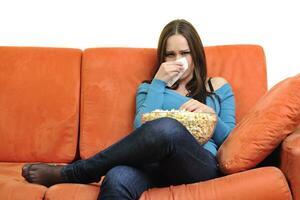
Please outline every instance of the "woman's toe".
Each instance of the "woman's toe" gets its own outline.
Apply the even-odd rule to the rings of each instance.
[[[22,168],[22,176],[27,180],[29,177],[29,171],[32,165],[33,164],[24,164]]]

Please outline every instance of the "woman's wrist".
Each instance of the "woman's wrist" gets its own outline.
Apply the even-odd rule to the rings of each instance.
[[[154,78],[151,83],[151,85],[155,86],[158,87],[156,86],[161,87],[161,85],[164,89],[165,88],[167,83],[163,80]]]

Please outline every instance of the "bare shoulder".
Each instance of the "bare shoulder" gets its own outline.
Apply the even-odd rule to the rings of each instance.
[[[225,79],[221,77],[212,77],[211,80],[212,85],[214,90],[216,90],[220,88],[224,85],[228,83],[229,82]]]

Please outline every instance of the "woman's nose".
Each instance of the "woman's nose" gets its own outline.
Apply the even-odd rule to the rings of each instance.
[[[183,57],[182,56],[181,54],[177,54],[175,58],[175,60],[177,60]]]

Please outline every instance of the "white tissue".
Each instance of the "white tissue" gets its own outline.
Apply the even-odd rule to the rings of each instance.
[[[170,87],[178,80],[180,79],[180,78],[188,68],[188,63],[186,58],[184,57],[181,58],[175,61],[177,62],[181,62],[182,64],[184,69],[176,76],[167,83],[167,86]]]

